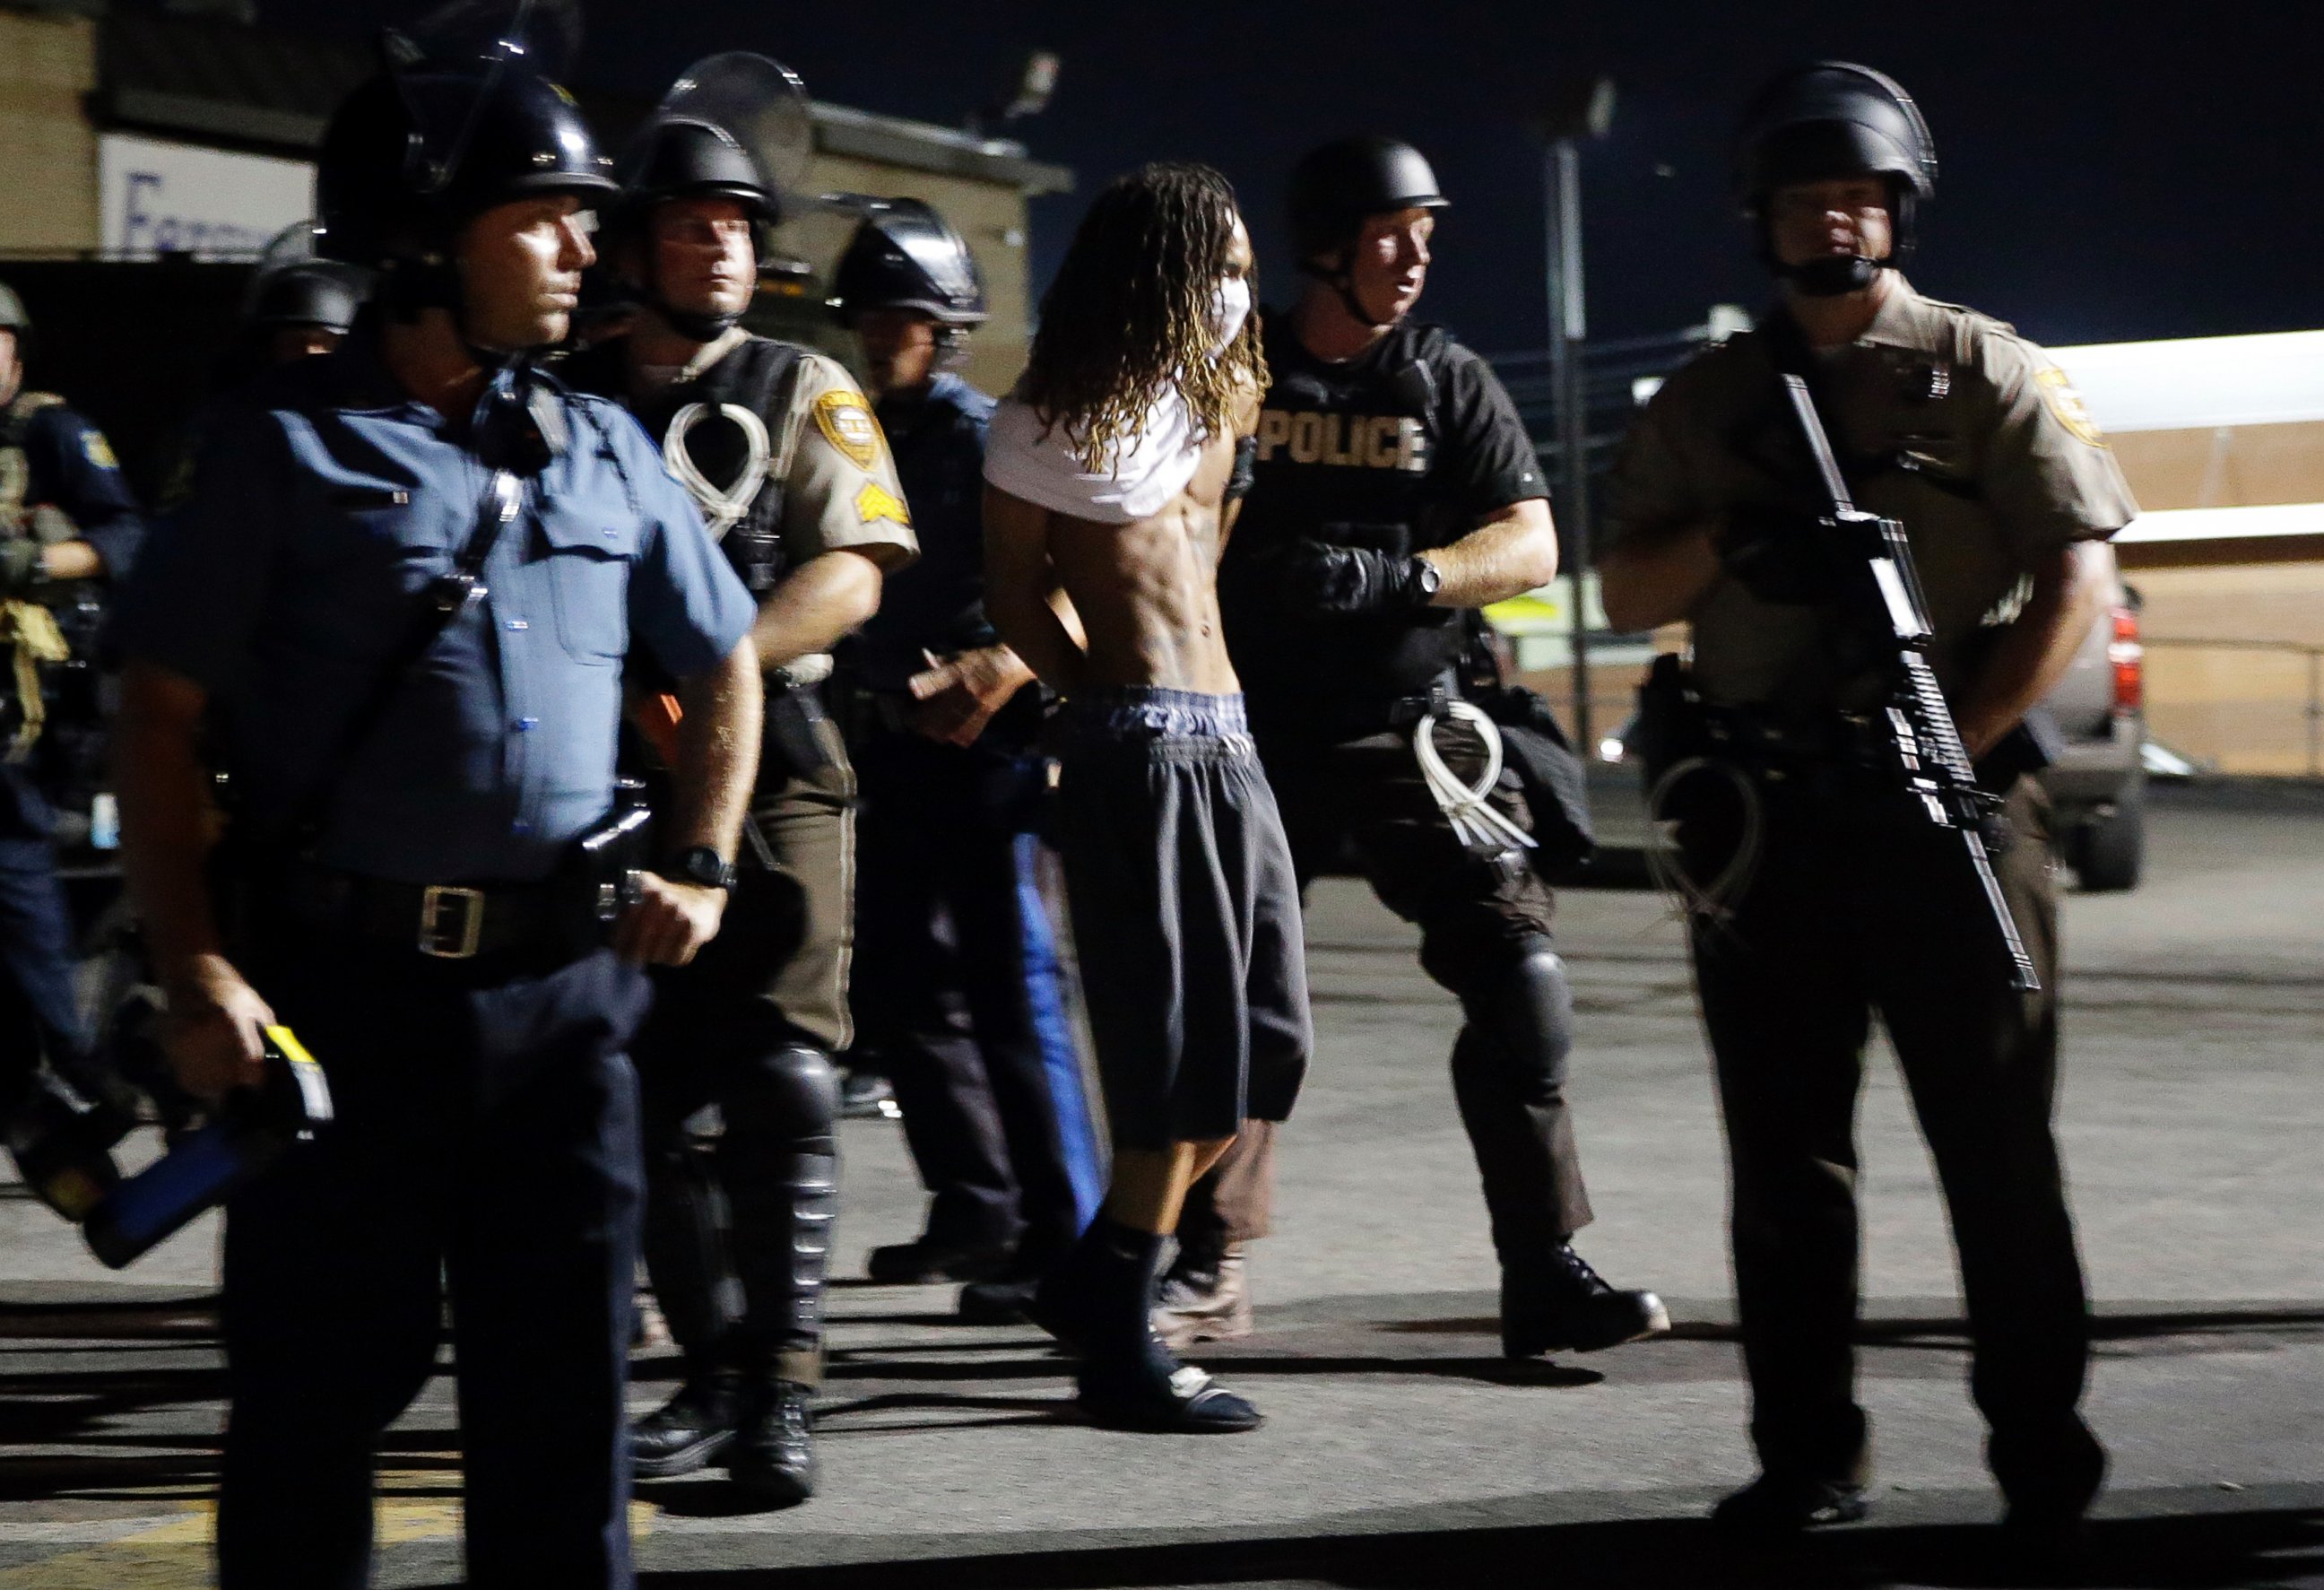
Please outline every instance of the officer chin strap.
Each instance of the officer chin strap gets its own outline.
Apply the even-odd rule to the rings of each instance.
[[[441,309],[448,314],[464,351],[487,376],[485,405],[478,417],[475,441],[488,466],[527,476],[540,472],[566,446],[567,435],[562,407],[541,382],[534,361],[549,348],[503,349],[488,346],[473,337],[467,321],[465,294],[456,263],[443,254],[432,252],[420,255],[392,258],[382,272],[378,299],[386,313],[401,323],[414,322],[426,309]]]
[[[1414,728],[1413,748],[1425,784],[1456,835],[1466,846],[1486,855],[1506,855],[1513,850],[1536,848],[1536,839],[1488,802],[1503,768],[1503,742],[1497,725],[1475,704],[1453,698],[1418,720]],[[1434,744],[1435,726],[1442,720],[1467,723],[1474,728],[1483,744],[1487,759],[1479,779],[1472,784],[1464,781],[1446,764]]]
[[[1765,217],[1758,219],[1758,254],[1773,273],[1808,297],[1838,297],[1869,288],[1885,268],[1901,267],[1913,251],[1917,231],[1917,198],[1900,183],[1891,181],[1892,247],[1884,259],[1859,254],[1829,256],[1786,266],[1776,256]]]
[[[686,310],[672,304],[659,284],[658,267],[649,244],[644,259],[646,280],[643,301],[673,328],[688,339],[706,344],[720,338],[742,321],[744,310],[724,313]]]
[[[675,308],[657,290],[648,300],[649,304],[672,328],[689,339],[705,344],[717,340],[741,322],[743,313],[715,313],[687,311]]]
[[[1377,328],[1390,328],[1399,323],[1404,316],[1395,315],[1385,320],[1373,318],[1354,291],[1352,273],[1345,265],[1346,252],[1342,251],[1340,265],[1328,273],[1316,268],[1312,262],[1303,260],[1299,266],[1304,273],[1330,288],[1338,298],[1347,313],[1360,325]]]
[[[1863,255],[1834,255],[1782,268],[1779,273],[1804,296],[1823,298],[1842,296],[1869,288],[1886,266],[1886,262]]]

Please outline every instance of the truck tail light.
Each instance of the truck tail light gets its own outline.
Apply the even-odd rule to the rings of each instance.
[[[2112,637],[2107,650],[2113,681],[2113,711],[2123,716],[2141,711],[2144,701],[2144,647],[2140,639],[2137,612],[2130,606],[2118,605],[2111,609]]]

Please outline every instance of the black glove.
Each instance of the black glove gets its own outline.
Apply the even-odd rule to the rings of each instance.
[[[1824,541],[1813,521],[1786,511],[1744,504],[1730,509],[1712,541],[1723,571],[1760,600],[1777,605],[1809,605],[1828,599],[1837,585]]]
[[[1418,557],[1333,545],[1303,537],[1278,555],[1279,587],[1286,603],[1317,612],[1345,615],[1414,608],[1426,603]]]

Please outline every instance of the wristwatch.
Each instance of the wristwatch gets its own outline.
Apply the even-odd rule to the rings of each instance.
[[[723,859],[714,847],[696,845],[685,850],[661,870],[664,876],[672,880],[729,891],[735,886],[737,873],[733,864]]]
[[[1431,560],[1415,554],[1413,560],[1414,566],[1413,601],[1415,605],[1428,605],[1440,590],[1443,583],[1443,571]]]

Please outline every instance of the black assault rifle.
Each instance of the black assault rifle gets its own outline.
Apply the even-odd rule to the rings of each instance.
[[[1903,524],[1854,506],[1805,379],[1788,372],[1783,377],[1791,404],[1831,504],[1819,528],[1821,539],[1837,554],[1843,582],[1843,618],[1866,631],[1863,639],[1882,652],[1892,679],[1889,698],[1871,724],[1886,761],[1932,826],[1960,832],[1969,866],[1986,901],[2015,990],[2038,990],[2039,978],[1993,872],[1985,834],[1999,801],[1979,786],[1925,652],[1933,636],[1928,606]]]

